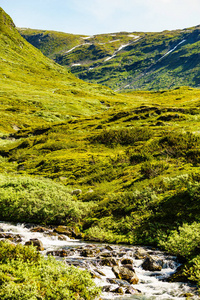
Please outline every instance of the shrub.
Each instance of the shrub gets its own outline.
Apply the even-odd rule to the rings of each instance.
[[[104,144],[108,146],[112,146],[117,144],[126,145],[133,145],[135,142],[140,141],[145,141],[149,139],[152,135],[152,132],[148,129],[150,128],[140,128],[135,127],[131,128],[115,129],[106,130],[102,131],[99,135],[93,136],[89,139],[93,142],[96,142]]]
[[[0,219],[10,221],[28,222],[48,224],[52,224],[77,223],[84,216],[88,213],[92,206],[92,203],[88,204],[73,200],[68,188],[50,180],[44,179],[36,179],[26,176],[19,176],[15,177],[2,175],[0,178]]]
[[[200,223],[195,222],[191,224],[184,224],[177,229],[179,230],[175,230],[171,232],[166,241],[163,241],[159,244],[163,247],[168,251],[175,254],[183,257],[188,258],[195,254],[199,252],[200,248]]]
[[[14,246],[10,244],[1,242],[0,245],[0,256],[6,255],[6,264],[5,261],[5,256],[3,262],[1,259],[0,270],[0,299],[5,300],[14,300],[18,299],[27,300],[70,300],[75,299],[91,300],[96,298],[100,294],[100,289],[95,286],[90,274],[86,271],[81,270],[72,266],[70,267],[61,262],[57,261],[52,257],[45,258],[39,255],[37,260],[31,258],[35,256],[35,250],[26,246]],[[11,259],[10,255],[5,254],[7,250],[10,253],[19,254]],[[30,256],[29,261],[23,254],[29,252]]]
[[[154,162],[148,161],[144,163],[143,164],[141,167],[141,173],[144,177],[149,179],[152,178],[153,178],[163,173],[164,170],[168,169],[168,165],[166,163],[162,162]]]

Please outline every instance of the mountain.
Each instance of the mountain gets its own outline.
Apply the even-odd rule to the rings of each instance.
[[[36,47],[40,49],[44,54],[53,59],[58,63],[69,68],[73,74],[86,81],[106,85],[115,90],[152,90],[167,89],[185,85],[193,87],[200,87],[200,62],[199,58],[200,46],[200,26],[190,28],[180,30],[157,32],[133,32],[129,33],[125,32],[88,36],[75,35],[49,31],[44,31],[28,29],[19,29],[19,31],[24,38]]]

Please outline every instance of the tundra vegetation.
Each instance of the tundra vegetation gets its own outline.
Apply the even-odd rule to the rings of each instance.
[[[181,257],[185,263],[182,272],[187,278],[200,284],[200,258],[199,254],[200,242],[200,139],[199,135],[200,117],[200,92],[198,88],[184,87],[154,92],[146,91],[135,91],[122,94],[118,94],[103,86],[86,83],[78,79],[64,68],[47,58],[20,36],[11,19],[4,11],[0,9],[0,23],[1,83],[0,100],[1,104],[0,117],[0,219],[5,221],[74,226],[83,234],[85,240],[113,243],[137,244],[158,246]],[[0,272],[1,299],[69,299],[93,299],[98,293],[87,273],[83,272],[75,280],[76,268],[64,269],[62,265],[51,260],[45,260],[36,254],[36,250],[0,243],[0,256],[2,264]],[[55,292],[49,289],[55,280]],[[83,193],[72,193],[79,188]],[[67,286],[63,285],[67,278]]]

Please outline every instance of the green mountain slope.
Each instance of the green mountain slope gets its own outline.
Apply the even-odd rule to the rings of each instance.
[[[35,124],[44,124],[50,122],[60,122],[72,117],[80,115],[90,115],[106,109],[108,105],[104,103],[108,96],[114,93],[107,88],[100,86],[88,84],[78,79],[64,68],[55,63],[46,57],[38,50],[21,37],[9,16],[1,9],[0,12],[0,47],[1,75],[0,73],[1,87],[0,96],[2,105],[5,110],[0,112],[2,121],[0,131],[12,131],[14,126],[20,128]],[[112,105],[112,99],[110,99],[110,105]]]
[[[199,133],[200,119],[200,89],[185,87],[155,92],[147,91],[134,91],[124,94],[117,94],[108,88],[83,82],[72,75],[66,69],[47,58],[20,36],[9,16],[0,9],[0,51],[1,55],[0,90],[1,101],[0,115],[0,220],[49,224],[61,224],[74,227],[83,234],[85,239],[120,243],[155,245],[181,256],[188,263],[184,273],[187,277],[200,283],[199,268],[200,262],[199,251],[200,239],[199,235],[200,211],[200,137]],[[78,189],[82,190],[78,194],[73,192]]]
[[[198,88],[200,75],[199,55],[200,45],[199,39],[200,35],[200,25],[192,28],[188,28],[183,30],[165,31],[158,33],[145,33],[141,32],[105,34],[88,37],[72,35],[47,31],[37,31],[29,29],[19,29],[20,33],[31,43],[42,51],[46,55],[52,58],[61,65],[66,66],[75,74],[80,78],[88,82],[99,83],[106,85],[116,90],[132,90],[136,89],[151,90],[163,89],[187,85]]]

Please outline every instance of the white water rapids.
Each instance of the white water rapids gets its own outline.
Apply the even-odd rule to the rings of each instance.
[[[149,300],[186,300],[186,294],[195,292],[195,288],[186,283],[170,283],[163,280],[169,276],[169,275],[174,273],[179,264],[176,259],[176,258],[165,254],[160,251],[145,247],[113,245],[111,245],[113,252],[120,254],[120,258],[132,258],[135,271],[139,279],[139,283],[131,286],[141,291],[141,295],[117,295],[110,292],[104,293],[100,297],[105,300],[111,299],[130,300],[128,299]],[[4,233],[8,233],[19,234],[22,239],[22,244],[31,239],[39,239],[43,244],[45,249],[42,253],[45,255],[48,251],[63,249],[68,250],[73,250],[72,255],[64,258],[59,258],[60,261],[62,259],[68,262],[71,260],[84,262],[87,267],[90,271],[97,268],[106,275],[95,279],[96,284],[102,286],[107,286],[110,284],[107,279],[116,278],[111,267],[98,265],[98,261],[94,267],[95,258],[81,257],[76,250],[88,245],[88,243],[77,240],[73,240],[69,238],[65,240],[59,240],[57,236],[51,236],[44,233],[36,232],[32,232],[22,224],[13,225],[12,223],[0,222],[0,230]],[[143,260],[134,258],[134,254],[138,249],[146,251],[151,255],[154,256],[163,261],[163,266],[162,270],[158,272],[146,271],[141,267]],[[106,244],[93,244],[105,253]],[[194,296],[188,299],[199,299],[199,296]],[[114,289],[118,285],[112,284]]]

